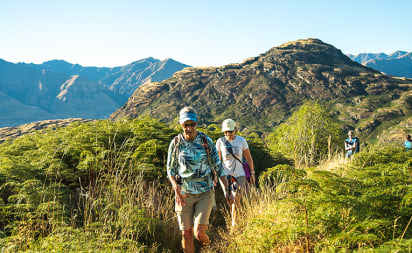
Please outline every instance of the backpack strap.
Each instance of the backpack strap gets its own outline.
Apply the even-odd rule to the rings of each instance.
[[[205,149],[207,153],[209,166],[211,167],[211,177],[214,185],[216,186],[217,184],[217,174],[212,162],[211,157],[210,150],[206,135],[204,133],[200,132],[199,133],[201,136],[203,143],[202,142],[202,147],[205,148]]]
[[[232,147],[230,143],[225,137],[221,137],[225,146],[226,150],[238,161],[242,164],[244,163],[238,158],[234,155]]]

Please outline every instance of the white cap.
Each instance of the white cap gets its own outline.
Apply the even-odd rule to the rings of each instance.
[[[231,119],[227,119],[223,121],[222,126],[222,132],[229,131],[233,131],[235,129],[236,125],[235,121]]]

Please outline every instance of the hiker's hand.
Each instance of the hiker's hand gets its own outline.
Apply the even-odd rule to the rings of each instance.
[[[216,176],[213,181],[214,186],[216,187],[217,186],[217,182],[218,180]]]
[[[174,188],[175,192],[175,200],[177,205],[182,206],[186,204],[185,202],[184,195],[181,194],[181,189],[179,185],[178,185]]]
[[[252,173],[250,179],[251,185],[255,185],[256,180],[255,177],[255,173]]]
[[[233,203],[233,197],[232,199],[231,191],[226,190],[224,193],[225,198],[229,206]]]

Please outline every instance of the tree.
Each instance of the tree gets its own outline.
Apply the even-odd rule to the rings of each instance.
[[[321,105],[317,102],[306,102],[288,119],[286,123],[281,124],[275,131],[275,132],[269,135],[267,140],[270,149],[273,153],[280,152],[293,159],[298,166],[303,163],[307,166],[311,166],[317,163],[321,157],[329,152],[333,149],[333,144],[338,142],[340,128],[330,117],[326,108]]]

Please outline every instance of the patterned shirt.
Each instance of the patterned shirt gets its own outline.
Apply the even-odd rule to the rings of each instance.
[[[212,140],[202,132],[198,132],[198,134],[193,141],[186,141],[180,133],[175,144],[175,137],[171,142],[168,149],[167,170],[167,176],[178,175],[182,178],[183,183],[182,188],[182,194],[186,193],[197,194],[209,191],[213,188],[213,183],[211,177],[212,168],[210,166],[206,149],[202,146],[203,142],[201,135],[206,136],[210,152],[212,166],[215,168],[217,176],[220,177],[225,175],[225,173],[217,152],[216,148]],[[176,153],[175,148],[177,148]]]

